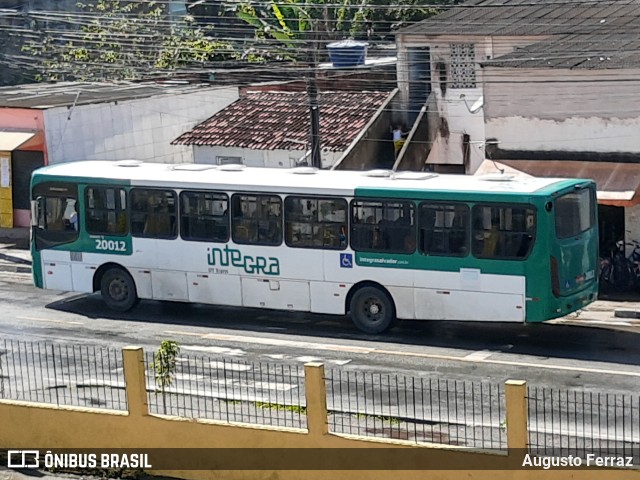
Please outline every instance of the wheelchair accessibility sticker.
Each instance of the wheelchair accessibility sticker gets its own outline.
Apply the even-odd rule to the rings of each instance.
[[[343,268],[353,268],[353,255],[350,253],[341,253],[340,256],[340,267]]]

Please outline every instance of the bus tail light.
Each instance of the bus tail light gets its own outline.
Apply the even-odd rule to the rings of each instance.
[[[560,283],[558,267],[558,263],[557,259],[553,256],[550,257],[550,262],[551,282],[552,292],[555,297],[560,297]]]

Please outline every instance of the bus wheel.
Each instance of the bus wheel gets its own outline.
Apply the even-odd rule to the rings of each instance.
[[[362,287],[354,293],[350,303],[350,310],[352,321],[358,328],[366,333],[373,334],[381,333],[388,329],[395,321],[395,308],[391,299],[387,293],[376,287]]]
[[[138,303],[138,299],[135,284],[132,278],[124,269],[118,268],[111,268],[104,273],[101,280],[101,293],[103,300],[110,309],[122,312],[128,311]]]

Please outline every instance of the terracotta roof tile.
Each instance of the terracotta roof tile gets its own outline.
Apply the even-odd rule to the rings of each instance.
[[[172,144],[238,147],[260,150],[307,150],[310,132],[310,112],[306,92],[248,92],[246,95],[173,141]],[[319,96],[320,118],[320,129],[322,149],[326,151],[342,151],[347,148],[389,96],[389,92],[321,92]]]

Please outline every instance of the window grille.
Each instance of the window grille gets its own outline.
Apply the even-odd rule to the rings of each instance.
[[[473,44],[461,43],[450,43],[451,55],[450,67],[451,73],[451,88],[457,89],[464,88],[476,88],[475,52]]]

